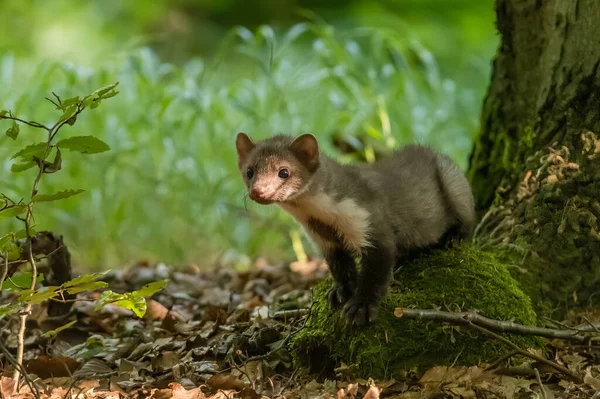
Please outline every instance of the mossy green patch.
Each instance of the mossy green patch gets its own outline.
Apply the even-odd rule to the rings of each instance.
[[[395,307],[436,308],[443,310],[475,310],[487,317],[502,320],[513,320],[520,323],[535,324],[536,318],[529,297],[522,292],[505,267],[489,254],[467,246],[447,251],[436,251],[404,266],[397,276],[379,310],[375,322],[366,328],[346,327],[339,313],[329,309],[326,299],[326,293],[332,281],[321,282],[314,290],[315,299],[307,324],[291,341],[291,348],[298,365],[324,376],[332,372],[334,366],[343,363],[358,364],[362,377],[387,378],[399,371],[415,367],[425,369],[433,365],[450,364],[476,364],[480,361],[494,359],[510,351],[505,345],[465,327],[443,326],[437,323],[394,317]],[[512,341],[524,347],[537,346],[538,340],[519,336],[509,336]]]

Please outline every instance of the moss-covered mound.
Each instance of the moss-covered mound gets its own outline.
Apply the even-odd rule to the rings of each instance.
[[[482,360],[492,360],[510,351],[504,344],[464,327],[443,326],[437,323],[394,317],[395,307],[436,308],[443,310],[475,310],[488,317],[501,320],[513,320],[520,323],[535,324],[536,317],[528,297],[522,292],[505,267],[490,255],[467,246],[462,248],[446,251],[437,251],[403,266],[378,312],[376,321],[367,328],[346,327],[338,312],[332,312],[327,305],[326,292],[332,284],[331,280],[322,282],[314,290],[315,300],[306,326],[291,340],[291,348],[297,364],[323,376],[331,375],[333,368],[343,362],[347,364],[358,364],[362,377],[386,378],[400,371],[415,367],[425,369],[433,365],[452,364],[476,364]],[[533,346],[537,342],[530,338],[509,336],[512,341],[524,347]]]

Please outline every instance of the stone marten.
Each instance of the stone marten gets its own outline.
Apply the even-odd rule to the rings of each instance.
[[[244,133],[238,133],[236,140],[239,168],[251,199],[261,205],[276,204],[291,214],[305,229],[322,251],[335,282],[328,294],[328,303],[334,308],[343,306],[342,312],[348,323],[362,325],[371,321],[379,301],[386,293],[394,265],[406,258],[409,252],[467,238],[471,235],[475,225],[474,201],[471,188],[464,174],[450,158],[424,146],[410,145],[372,164],[358,165],[343,165],[320,153],[317,141],[313,135],[305,134],[295,138],[284,135],[278,135],[255,143]],[[360,259],[361,269],[357,272],[355,257]]]

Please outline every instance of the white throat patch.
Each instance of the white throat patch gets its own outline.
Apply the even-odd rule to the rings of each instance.
[[[370,215],[368,211],[357,204],[354,200],[347,198],[337,202],[333,197],[323,192],[320,192],[313,196],[303,195],[299,198],[293,201],[278,204],[293,216],[296,220],[302,224],[311,236],[322,249],[326,249],[332,245],[307,228],[309,219],[313,218],[334,228],[340,235],[343,240],[344,244],[347,248],[356,252],[361,253],[363,249],[371,245],[369,241],[370,225],[369,219]]]

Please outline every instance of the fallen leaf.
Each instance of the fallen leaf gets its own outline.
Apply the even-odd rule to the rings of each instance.
[[[374,386],[372,386],[366,393],[363,397],[363,399],[379,399],[379,394],[380,396],[381,390],[380,389]]]
[[[169,311],[166,307],[157,301],[150,298],[146,300],[147,304],[146,316],[153,320],[164,320],[167,315]]]
[[[235,376],[231,375],[220,374],[216,374],[210,378],[207,382],[207,384],[214,388],[218,389],[229,390],[231,389],[236,390],[241,390],[247,386]]]
[[[584,382],[589,385],[593,388],[597,390],[600,390],[600,379],[593,377],[591,373],[591,366],[586,367],[586,372],[584,378]]]
[[[261,399],[261,395],[256,392],[256,391],[249,387],[245,387],[247,388],[244,388],[235,396],[241,399]]]
[[[206,397],[199,387],[190,390],[186,390],[182,385],[176,382],[174,382],[169,384],[169,388],[171,388],[172,392],[172,399],[202,399],[206,398]]]
[[[67,357],[60,357],[50,358],[46,355],[42,355],[37,358],[30,360],[25,363],[25,368],[28,373],[32,373],[43,379],[54,377],[69,377],[82,365],[74,359]]]

